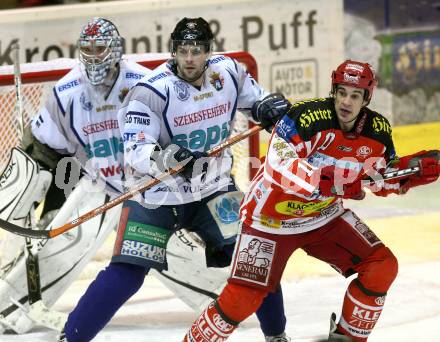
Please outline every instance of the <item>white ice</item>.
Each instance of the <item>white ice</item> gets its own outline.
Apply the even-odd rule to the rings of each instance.
[[[369,341],[374,342],[396,341],[403,342],[431,342],[440,340],[440,261],[435,261],[403,267],[388,296],[384,312]],[[181,341],[186,331],[197,315],[159,282],[152,277],[148,277],[142,289],[122,308],[111,322],[93,341],[98,342],[158,342]],[[350,281],[338,276],[324,276],[297,280],[283,281],[283,287],[288,325],[287,332],[295,341],[313,341],[320,337],[324,337],[328,332],[329,315],[332,311],[339,312],[346,283]],[[233,342],[253,342],[264,341],[255,315],[242,324],[229,340]],[[56,333],[42,328],[38,328],[22,336],[0,335],[0,342],[31,342],[56,341]],[[56,309],[68,312],[72,308],[87,285],[87,281],[77,281],[56,305]]]

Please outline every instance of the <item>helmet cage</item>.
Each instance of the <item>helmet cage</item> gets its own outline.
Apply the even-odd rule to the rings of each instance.
[[[112,49],[112,43],[113,39],[112,38],[108,39],[78,39],[79,57],[81,62],[85,64],[97,65],[104,62],[111,57]]]
[[[120,35],[114,24],[107,20],[102,18],[95,18],[83,29],[78,40],[79,60],[84,66],[89,80],[92,85],[98,85],[103,83],[109,72],[122,58],[124,41]]]

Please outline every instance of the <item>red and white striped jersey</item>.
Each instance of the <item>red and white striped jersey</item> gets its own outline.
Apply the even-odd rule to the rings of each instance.
[[[321,195],[318,187],[321,167],[334,165],[336,169],[335,175],[339,173],[346,184],[367,176],[373,176],[385,170],[386,166],[395,156],[390,124],[383,116],[367,108],[362,109],[351,132],[346,133],[341,130],[335,112],[333,98],[321,98],[294,104],[287,114],[281,119],[273,130],[265,160],[253,180],[249,191],[243,201],[240,210],[241,220],[256,229],[275,234],[295,234],[309,231],[320,227],[345,211],[341,199],[334,197],[326,197]],[[399,192],[399,183],[390,181],[384,184],[381,189],[372,189],[378,195],[385,195]]]

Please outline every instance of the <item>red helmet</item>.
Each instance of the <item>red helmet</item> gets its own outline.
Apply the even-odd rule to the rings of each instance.
[[[336,70],[332,72],[332,93],[335,94],[336,90],[336,85],[341,84],[358,88],[366,89],[365,99],[369,103],[372,97],[373,91],[378,82],[375,76],[373,69],[370,64],[351,60],[347,60],[339,65]]]

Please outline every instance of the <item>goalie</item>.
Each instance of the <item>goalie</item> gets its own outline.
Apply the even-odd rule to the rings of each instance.
[[[38,226],[42,229],[62,224],[78,215],[78,210],[90,210],[108,201],[110,197],[122,191],[122,166],[123,157],[122,142],[116,116],[125,95],[132,86],[150,71],[136,63],[123,60],[123,40],[114,24],[107,19],[97,18],[89,22],[81,32],[78,42],[80,64],[75,67],[54,86],[52,94],[24,134],[21,148],[13,148],[10,160],[1,177],[0,200],[1,218],[35,227],[33,216],[34,203],[46,198]],[[33,267],[39,267],[41,272],[34,268],[30,269],[23,251],[3,266],[0,283],[0,325],[2,329],[22,333],[27,331],[35,324],[18,308],[23,305],[26,312],[29,303],[34,303],[42,298],[46,306],[51,306],[75,279],[114,227],[120,208],[115,208],[99,218],[87,223],[78,230],[54,240],[45,241],[34,248],[39,260]],[[18,247],[8,239],[2,242],[8,247],[8,254],[16,256]],[[76,184],[79,178],[79,169],[72,158],[62,159],[67,156],[80,161],[83,172],[89,174]],[[100,184],[92,184],[89,179],[95,182],[100,180]]]

